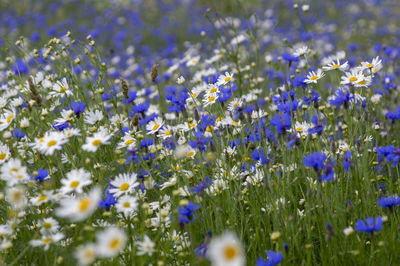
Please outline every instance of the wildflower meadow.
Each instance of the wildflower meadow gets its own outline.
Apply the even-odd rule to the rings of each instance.
[[[400,265],[400,65],[400,2],[396,0],[337,0],[333,1],[301,0],[223,0],[71,0],[53,1],[1,0],[0,9],[0,265],[210,265],[214,266],[277,265]]]

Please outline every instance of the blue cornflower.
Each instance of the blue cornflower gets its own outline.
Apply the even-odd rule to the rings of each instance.
[[[267,259],[265,260],[260,257],[258,259],[256,262],[256,266],[273,266],[281,263],[283,259],[283,256],[281,252],[268,251],[266,252],[267,256]]]
[[[386,113],[386,117],[394,122],[395,120],[399,120],[400,118],[400,106],[393,112],[388,112]]]
[[[69,123],[66,122],[61,124],[55,123],[53,123],[52,126],[53,128],[58,130],[59,131],[65,130],[64,129],[69,127]]]
[[[34,180],[38,181],[42,181],[48,179],[49,179],[49,171],[46,169],[44,169],[40,168],[39,170],[38,168],[38,173],[34,178]]]
[[[399,205],[400,203],[400,197],[396,196],[398,195],[392,195],[394,196],[384,197],[382,196],[378,201],[378,205],[382,207],[385,207],[391,209],[395,206]]]
[[[190,223],[194,221],[195,220],[195,216],[194,214],[200,207],[200,205],[190,202],[184,207],[180,206],[179,209],[180,219],[180,223]]]
[[[334,175],[334,168],[333,170],[334,164],[332,163],[326,163],[324,167],[324,173],[320,176],[319,177],[320,180],[326,182],[333,180],[335,176]]]
[[[290,65],[293,62],[297,62],[299,61],[299,57],[298,56],[294,56],[290,53],[285,53],[283,54],[282,55],[282,59],[283,59],[289,63]]]
[[[26,136],[24,132],[21,130],[17,128],[16,127],[12,133],[12,136],[15,138],[20,139],[25,137]]]
[[[195,248],[195,251],[194,249],[195,254],[199,257],[205,257],[207,252],[207,245],[206,243],[202,243],[199,247]]]
[[[355,225],[355,229],[358,233],[359,232],[373,233],[381,230],[383,226],[383,222],[381,217],[379,215],[375,220],[371,217],[367,217],[365,220],[365,223],[363,220],[359,219],[357,221]]]
[[[345,172],[348,172],[348,170],[352,165],[351,158],[352,154],[351,151],[347,150],[344,155],[343,166],[345,170]]]
[[[272,125],[270,126],[276,127],[277,133],[280,134],[285,133],[287,128],[288,130],[291,126],[291,116],[285,113],[281,115],[281,116],[277,114],[272,118],[270,124]]]
[[[116,198],[109,192],[109,189],[112,187],[110,186],[106,189],[104,199],[100,201],[99,206],[102,208],[107,209],[111,208],[111,206],[115,205],[117,202]]]
[[[254,150],[252,154],[252,157],[254,161],[258,161],[263,165],[267,164],[270,161],[267,159],[262,147],[259,148]]]
[[[324,168],[324,163],[326,159],[326,155],[323,153],[317,152],[315,152],[311,154],[305,156],[303,160],[303,164],[307,167],[311,167],[315,169],[316,171],[320,170]]]
[[[81,102],[71,102],[70,105],[76,116],[79,117],[80,114],[83,113],[86,107],[86,104],[84,102],[80,101]]]
[[[189,191],[193,192],[197,192],[198,193],[202,192],[211,185],[213,181],[207,176],[205,180],[206,181],[201,182],[196,186],[189,189]]]

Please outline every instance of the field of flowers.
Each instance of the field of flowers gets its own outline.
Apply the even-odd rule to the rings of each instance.
[[[400,165],[400,19],[400,2],[396,0],[279,1],[245,0],[69,0],[57,1],[1,0],[0,6],[0,265],[202,265],[225,266],[258,265],[400,265]]]

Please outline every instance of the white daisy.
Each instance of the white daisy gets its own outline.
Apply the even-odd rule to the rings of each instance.
[[[122,213],[126,216],[130,216],[136,212],[138,205],[136,197],[134,197],[127,195],[123,195],[125,196],[120,197],[115,205],[115,207],[117,210],[117,211]]]
[[[6,181],[8,186],[13,186],[18,183],[21,183],[26,182],[29,180],[29,176],[27,172],[27,168],[24,166],[22,166],[21,161],[17,159],[12,158],[7,162],[2,165],[1,170],[1,179]]]
[[[372,60],[372,62],[363,62],[361,63],[361,67],[363,70],[367,69],[371,69],[373,73],[377,72],[378,71],[382,68],[382,59],[379,58],[379,55]]]
[[[245,256],[243,248],[240,242],[236,236],[232,232],[227,232],[220,236],[212,238],[210,243],[207,249],[209,258],[211,261],[212,265],[217,266],[223,265],[226,266],[240,266],[245,265]]]
[[[97,122],[102,120],[104,117],[103,113],[99,110],[93,110],[95,111],[89,110],[84,112],[84,122],[88,124],[93,125],[97,123]]]
[[[128,131],[123,137],[119,143],[118,144],[117,149],[119,149],[128,148],[129,150],[135,147],[136,147],[136,141],[134,137]]]
[[[76,250],[74,254],[74,256],[77,260],[80,266],[81,265],[88,265],[92,264],[95,260],[97,255],[97,246],[91,243],[83,246],[79,246]]]
[[[325,71],[328,71],[338,69],[344,71],[348,68],[348,62],[340,63],[339,59],[336,59],[336,63],[334,60],[329,63],[328,65],[323,67],[324,72]]]
[[[38,150],[41,153],[47,155],[52,155],[56,150],[60,150],[62,149],[62,145],[69,141],[68,140],[62,132],[54,131],[49,131],[51,132],[46,132],[44,136],[40,138],[36,139],[35,143],[33,145],[34,149]]]
[[[138,249],[137,255],[141,256],[146,254],[150,256],[152,255],[155,250],[154,247],[155,247],[155,243],[146,235],[145,235],[142,241],[137,241],[137,245]]]
[[[316,84],[318,80],[325,76],[325,73],[320,69],[318,69],[317,72],[312,71],[308,73],[308,74],[304,82],[308,84],[313,83],[315,83]]]
[[[5,108],[4,113],[3,112],[0,116],[0,131],[2,131],[8,127],[16,117],[16,111],[14,110],[10,110],[6,109]]]
[[[99,130],[99,131],[93,134],[93,136],[89,137],[86,138],[86,142],[82,147],[83,150],[91,152],[96,152],[98,148],[102,145],[109,144],[109,141],[112,136],[103,130]]]
[[[0,164],[4,163],[5,162],[10,158],[11,154],[8,146],[4,144],[1,141],[0,144]]]
[[[83,191],[83,187],[84,187],[91,184],[93,182],[89,179],[91,178],[91,173],[87,172],[85,169],[81,168],[79,169],[74,169],[69,172],[66,174],[66,178],[61,179],[62,188],[60,189],[61,193],[66,194],[71,192],[82,193]]]
[[[105,230],[97,233],[96,238],[97,239],[96,244],[97,253],[99,257],[105,257],[107,258],[114,257],[120,253],[124,249],[127,239],[125,232],[120,229],[116,227],[110,227]]]
[[[345,75],[341,77],[341,83],[339,84],[345,85],[352,84],[350,85],[355,85],[365,79],[365,77],[362,73],[362,72],[356,69],[354,69],[348,72],[345,72]]]
[[[47,235],[55,233],[59,230],[59,225],[58,221],[51,217],[48,217],[39,222],[40,232],[44,235],[48,234]]]
[[[224,75],[220,75],[218,78],[217,83],[218,86],[226,85],[227,83],[232,82],[233,78],[233,74],[229,73],[230,72],[225,72],[225,74]]]
[[[78,198],[72,197],[64,198],[60,200],[60,207],[55,210],[56,216],[63,217],[71,219],[70,220],[75,222],[84,220],[88,217],[93,214],[93,213],[97,208],[99,202],[101,198],[101,190],[99,187],[95,187],[87,194],[83,195]]]
[[[203,99],[204,108],[205,106],[206,108],[206,106],[214,104],[219,97],[217,94],[206,94]]]
[[[162,118],[159,117],[151,121],[147,124],[146,129],[149,132],[146,134],[153,134],[159,131],[163,125],[164,123],[162,119]]]
[[[66,78],[61,79],[63,80],[57,82],[53,85],[52,90],[48,93],[52,96],[57,97],[62,97],[66,96],[73,95],[72,91],[69,88]]]
[[[120,173],[114,180],[110,181],[110,185],[113,187],[108,191],[116,197],[127,194],[131,193],[139,184],[137,181],[137,177],[136,173],[130,173],[132,174],[126,173]]]
[[[49,249],[50,245],[51,244],[59,241],[64,238],[64,235],[61,233],[56,233],[52,235],[43,235],[41,239],[33,240],[30,241],[30,244],[35,247],[40,246],[44,246],[44,250],[46,251]]]
[[[27,199],[25,195],[26,191],[25,190],[22,186],[17,186],[7,189],[6,193],[7,193],[5,198],[7,202],[9,202],[12,207],[17,209],[21,209],[25,207],[27,204]]]

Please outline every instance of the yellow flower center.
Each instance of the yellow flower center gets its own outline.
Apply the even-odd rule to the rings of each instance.
[[[239,252],[238,247],[234,245],[229,245],[225,247],[223,253],[225,259],[229,261],[233,260],[234,259],[238,256]]]
[[[97,139],[93,141],[92,142],[93,147],[94,146],[98,146],[102,143],[101,140]]]
[[[18,172],[18,168],[11,168],[11,170],[9,171],[14,172]]]
[[[206,131],[207,132],[212,132],[214,129],[214,127],[212,126],[207,126]]]
[[[166,137],[167,136],[170,136],[172,134],[171,131],[172,130],[169,130],[165,132]]]
[[[373,64],[372,63],[368,63],[367,65],[366,63],[366,67],[369,68],[373,66]]]
[[[213,102],[215,99],[216,98],[212,96],[208,98],[208,102]]]
[[[41,202],[47,199],[47,196],[43,195],[39,197],[38,200],[40,202]]]
[[[125,191],[129,189],[129,184],[128,183],[124,183],[120,186],[120,190],[123,191]]]
[[[227,82],[229,82],[231,79],[232,78],[228,76],[226,77],[225,77],[224,81]]]
[[[335,69],[340,67],[340,65],[336,64],[335,64],[330,67],[333,69]]]
[[[50,229],[52,226],[52,224],[48,222],[44,222],[46,223],[43,223],[43,227],[47,229]]]
[[[349,80],[350,82],[354,82],[358,80],[358,78],[356,77],[350,77]]]
[[[84,252],[84,256],[87,258],[90,258],[95,256],[95,251],[91,249],[89,249]]]
[[[60,89],[60,93],[64,93],[67,89],[65,87],[61,87]]]
[[[195,127],[195,123],[190,123],[189,126],[189,128],[191,128]]]
[[[191,152],[188,153],[188,156],[191,157],[195,154],[192,150]]]
[[[6,153],[0,153],[0,160],[4,160],[6,157]]]
[[[155,131],[161,126],[159,124],[155,124],[152,129],[154,131]]]
[[[193,93],[192,96],[194,98],[198,97],[197,96],[197,93]]]
[[[14,118],[14,114],[10,114],[12,115],[9,115],[7,119],[7,123],[10,123],[13,118]]]
[[[319,76],[317,75],[313,75],[315,76],[310,77],[310,80],[314,80],[318,79]]]
[[[80,200],[78,208],[80,212],[83,212],[87,210],[91,204],[91,200],[88,198],[84,198]]]
[[[124,204],[123,202],[123,207],[125,208],[129,208],[130,207],[130,203],[129,202],[125,202]]]
[[[124,143],[127,145],[129,145],[133,143],[135,141],[131,139],[129,139]]]
[[[74,188],[78,187],[78,186],[80,183],[80,181],[74,180],[76,181],[72,181],[70,184],[70,188]]]
[[[304,129],[300,126],[298,127],[296,127],[297,132],[298,131],[302,131]]]
[[[214,87],[208,92],[211,93],[215,93],[217,90],[218,89]]]
[[[361,81],[357,83],[360,85],[364,85],[368,83],[364,80]]]
[[[117,125],[121,123],[121,119],[120,121],[119,119],[115,121],[116,126]]]
[[[52,140],[48,142],[47,145],[49,147],[51,147],[57,144],[57,141],[56,140]]]
[[[117,249],[120,245],[120,240],[118,238],[114,238],[109,244],[109,247],[112,249]]]
[[[42,242],[46,244],[52,242],[52,238],[44,238],[43,237]]]
[[[373,72],[377,72],[379,69],[380,68],[377,67],[373,68]]]

